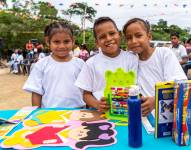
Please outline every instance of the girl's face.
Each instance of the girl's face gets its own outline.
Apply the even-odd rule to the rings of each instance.
[[[125,37],[127,43],[128,49],[138,54],[146,53],[150,48],[150,46],[151,34],[146,32],[146,30],[142,24],[138,22],[136,22],[131,24],[126,28]]]
[[[90,130],[86,129],[85,130],[85,126],[82,126],[75,128],[69,131],[69,135],[68,133],[69,138],[75,139],[76,140],[80,140],[82,138],[87,137],[87,132]]]
[[[49,41],[49,45],[52,52],[53,53],[52,56],[55,60],[60,61],[67,61],[71,59],[70,52],[71,51],[73,47],[74,41],[73,37],[71,37],[71,35],[65,31],[61,31],[63,32],[59,32],[55,33]]]
[[[98,27],[97,25],[95,29],[96,37],[96,43],[98,47],[101,47],[103,54],[105,54],[107,56],[112,57],[116,57],[120,52],[119,48],[120,42],[120,36],[118,30],[116,28],[113,23],[108,21],[98,25]]]

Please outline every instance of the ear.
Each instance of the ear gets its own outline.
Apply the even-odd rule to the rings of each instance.
[[[150,31],[148,34],[149,41],[150,40],[151,42],[152,38],[152,35]]]

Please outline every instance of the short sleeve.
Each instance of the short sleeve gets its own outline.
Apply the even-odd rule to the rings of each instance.
[[[163,57],[164,65],[163,63],[164,69],[164,73],[165,81],[178,80],[187,79],[187,78],[180,64],[179,63],[179,62],[174,53],[169,49],[168,51],[168,48],[164,54],[163,52]]]
[[[187,57],[188,57],[187,52],[185,47],[181,45],[181,50],[180,48],[181,56],[182,58]]]
[[[37,94],[43,95],[44,93],[42,82],[43,78],[43,73],[42,68],[39,67],[38,64],[35,64],[35,65],[30,74],[28,78],[23,87],[23,88],[25,91],[39,93]]]
[[[88,66],[86,62],[83,66],[81,71],[79,75],[78,76],[77,81],[76,79],[75,85],[84,90],[91,91],[93,90],[93,73],[89,66]]]

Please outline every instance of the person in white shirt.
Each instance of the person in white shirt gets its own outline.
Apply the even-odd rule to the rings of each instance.
[[[139,58],[138,73],[138,85],[140,86],[143,97],[141,97],[142,102],[141,107],[143,117],[144,116],[146,116],[154,109],[155,105],[155,84],[158,82],[169,81],[187,79],[187,78],[175,55],[174,54],[170,49],[165,47],[158,48],[152,48],[150,45],[150,41],[152,38],[150,30],[150,26],[148,22],[143,20],[143,19],[138,18],[134,18],[132,19],[131,19],[124,25],[123,32],[124,33],[128,48],[134,52],[138,54]]]
[[[49,27],[47,33],[47,41],[49,46],[52,53],[51,55],[39,60],[36,64],[32,70],[29,77],[24,86],[23,89],[32,93],[32,105],[44,108],[53,108],[57,107],[72,108],[80,108],[85,106],[82,96],[82,91],[77,87],[74,84],[81,69],[84,64],[84,61],[78,58],[74,58],[69,54],[72,49],[74,43],[73,32],[70,26],[62,22],[53,22]]]
[[[83,97],[84,95],[84,100],[88,106],[95,108],[99,111],[103,112],[107,111],[108,107],[109,107],[106,102],[104,98],[100,98],[103,96],[103,92],[106,84],[105,81],[105,73],[107,70],[116,71],[117,68],[122,68],[126,71],[132,70],[136,72],[137,72],[138,60],[137,56],[132,53],[123,51],[119,48],[120,42],[120,36],[119,32],[115,23],[111,18],[107,17],[100,17],[95,21],[93,29],[96,42],[97,46],[101,48],[101,51],[96,55],[88,59],[83,67],[81,72],[79,75],[75,84],[79,87],[84,90]]]
[[[171,33],[170,38],[171,36],[171,41],[172,45],[170,47],[171,50],[173,51],[180,63],[182,65],[186,64],[188,60],[188,57],[186,49],[184,46],[180,44],[179,35],[178,33]]]

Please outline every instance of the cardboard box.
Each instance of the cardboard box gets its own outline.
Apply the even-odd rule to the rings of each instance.
[[[160,82],[155,85],[155,138],[165,137],[167,136],[171,136],[172,134],[173,116],[174,90],[174,82]]]

